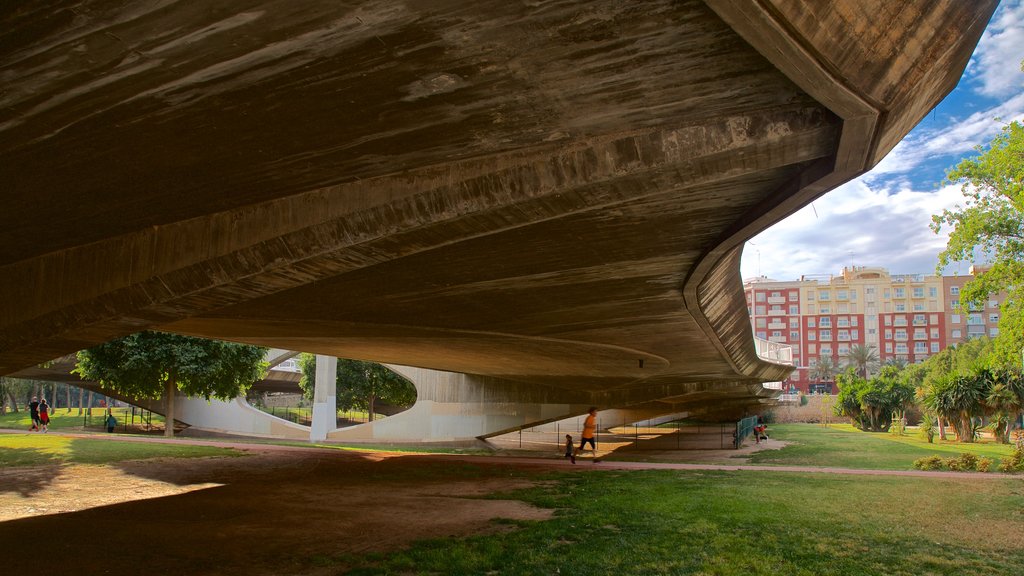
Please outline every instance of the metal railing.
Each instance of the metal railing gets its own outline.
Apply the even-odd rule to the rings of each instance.
[[[736,423],[736,429],[734,437],[734,447],[738,449],[741,447],[746,437],[754,433],[754,428],[757,424],[758,418],[757,416],[751,416],[742,419]]]

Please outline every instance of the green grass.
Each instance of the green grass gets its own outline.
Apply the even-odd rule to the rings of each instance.
[[[564,474],[540,486],[511,495],[536,505],[558,509],[554,519],[540,522],[506,522],[519,530],[499,535],[423,541],[406,550],[387,554],[317,558],[317,565],[342,564],[353,575],[385,574],[622,575],[860,575],[883,574],[898,576],[952,574],[995,575],[1015,573],[1024,562],[1024,486],[1012,479],[982,481],[910,478],[854,477],[784,473],[648,471]]]
[[[0,467],[29,466],[70,463],[89,464],[103,464],[129,460],[156,458],[189,458],[213,456],[239,456],[245,453],[233,449],[179,444],[120,441],[103,439],[74,438],[38,433],[0,435]]]
[[[832,467],[893,470],[910,470],[915,459],[933,455],[951,457],[966,452],[999,460],[1012,454],[1012,446],[987,442],[975,443],[939,442],[931,444],[913,434],[901,437],[886,433],[870,433],[860,431],[849,425],[832,425],[827,428],[811,424],[781,424],[768,426],[771,438],[790,442],[788,446],[780,450],[767,450],[751,454],[750,462],[756,464]]]
[[[63,408],[58,408],[51,416],[49,428],[53,430],[72,430],[91,429],[100,430],[104,429],[105,408],[93,408],[91,418],[78,414],[77,408],[73,408],[70,412]],[[27,430],[32,426],[30,413],[26,407],[16,413],[9,413],[0,415],[0,428]],[[131,424],[131,408],[113,408],[114,414],[118,421],[117,431],[120,431],[125,423]],[[164,422],[163,417],[154,413],[151,416],[151,424],[156,427],[163,428]],[[145,425],[137,408],[135,420],[136,427]]]

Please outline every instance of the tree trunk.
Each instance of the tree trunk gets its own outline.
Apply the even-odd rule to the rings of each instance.
[[[368,407],[368,411],[369,417],[368,422],[374,422],[375,396],[371,395],[369,399]]]
[[[56,409],[57,405],[57,383],[53,383],[51,390],[51,411]]]
[[[93,402],[93,396],[94,392],[90,390],[87,395],[86,404],[86,414],[90,416],[92,415],[91,410]]]
[[[11,410],[12,413],[16,413],[20,411],[19,410],[16,395],[13,390],[8,390],[8,398],[10,402]]]
[[[71,413],[71,386],[67,384],[65,388],[66,394],[66,409],[67,413]]]
[[[942,416],[937,414],[936,417],[937,423],[938,433],[940,440],[945,441],[947,440],[945,428],[944,420]]]
[[[78,414],[80,417],[83,413],[83,406],[85,390],[79,386],[78,403]]]
[[[174,420],[175,398],[176,387],[175,383],[172,379],[168,379],[165,392],[166,399],[165,428],[165,437],[173,437],[174,433]]]

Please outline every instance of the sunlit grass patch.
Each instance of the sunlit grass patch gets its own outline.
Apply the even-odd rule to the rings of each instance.
[[[0,435],[0,466],[31,466],[66,463],[101,464],[121,461],[163,457],[174,458],[188,458],[214,456],[239,456],[245,454],[235,449],[170,443],[131,442],[102,439],[73,438],[37,433]]]

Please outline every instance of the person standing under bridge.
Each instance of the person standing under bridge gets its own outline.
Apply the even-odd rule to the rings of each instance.
[[[595,441],[597,425],[596,421],[597,407],[589,407],[587,419],[586,417],[581,435],[581,442],[577,452],[582,453],[588,443],[590,444],[592,453],[594,454],[594,462],[598,462],[596,450],[596,443]]]

